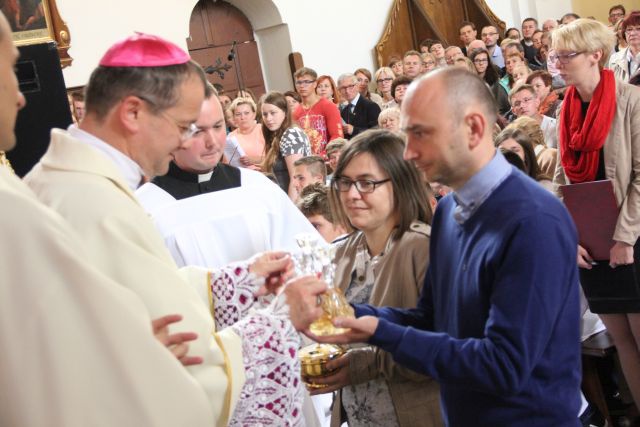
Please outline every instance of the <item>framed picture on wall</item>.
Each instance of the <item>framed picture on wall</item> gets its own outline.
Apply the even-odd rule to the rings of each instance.
[[[70,35],[66,24],[60,17],[55,0],[0,0],[0,8],[6,17],[12,29],[12,39],[17,46],[50,42],[53,41],[57,43],[61,62],[63,67],[70,65],[72,60],[67,54],[70,44]]]

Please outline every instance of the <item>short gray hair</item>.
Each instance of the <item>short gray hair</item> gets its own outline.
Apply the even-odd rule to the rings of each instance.
[[[357,78],[354,74],[350,73],[347,73],[340,75],[337,81],[337,85],[340,86],[343,81],[347,79],[352,79],[352,82],[356,83],[357,82]]]

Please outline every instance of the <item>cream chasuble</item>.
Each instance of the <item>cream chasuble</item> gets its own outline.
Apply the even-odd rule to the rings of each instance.
[[[209,398],[178,361],[153,337],[149,313],[140,298],[128,289],[112,281],[92,267],[91,256],[65,221],[58,215],[38,202],[31,191],[4,167],[0,167],[1,246],[0,267],[0,412],[0,425],[27,427],[56,426],[72,427],[105,426],[189,427],[215,425]]]
[[[171,330],[197,332],[198,339],[190,343],[190,355],[203,357],[204,364],[186,367],[205,390],[219,426],[226,425],[245,380],[241,339],[230,327],[214,334],[215,326],[207,304],[208,271],[204,269],[190,268],[180,272],[149,217],[141,207],[112,161],[94,148],[72,137],[65,131],[54,129],[48,151],[25,179],[41,201],[61,214],[81,236],[86,247],[84,257],[108,276],[136,293],[145,304],[151,317],[155,318],[169,314],[182,314],[184,319]]]

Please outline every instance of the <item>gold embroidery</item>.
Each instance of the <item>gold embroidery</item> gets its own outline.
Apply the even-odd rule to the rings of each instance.
[[[233,385],[233,379],[231,370],[230,366],[230,361],[227,353],[220,338],[214,333],[213,335],[223,355],[225,367],[225,371],[227,376],[228,382],[228,386],[225,395],[225,401],[223,409],[223,417],[224,425],[227,425],[229,423],[231,404]]]
[[[4,151],[0,151],[0,166],[2,166],[6,167],[13,173],[15,173],[8,159],[7,159]]]
[[[223,409],[223,417],[224,425],[228,424],[230,416],[231,403],[233,386],[233,380],[230,361],[226,350],[221,339],[217,336],[215,328],[215,314],[214,299],[212,287],[212,281],[213,279],[210,270],[207,275],[208,298],[210,310],[214,326],[212,334],[223,355],[225,372],[228,379],[228,384],[225,396],[225,401]]]

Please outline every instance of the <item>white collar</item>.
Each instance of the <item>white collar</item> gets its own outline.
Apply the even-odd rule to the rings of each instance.
[[[640,62],[640,53],[634,56],[631,51],[630,47],[627,48],[626,57],[627,61],[636,62],[636,63]]]
[[[355,98],[351,101],[350,100],[349,104],[354,106],[356,105],[358,101],[360,96],[361,96],[360,93],[358,93]]]
[[[198,183],[206,182],[210,180],[213,173],[213,168],[211,171],[203,174],[198,174]]]
[[[69,134],[73,137],[91,146],[101,152],[115,164],[117,168],[122,174],[131,190],[134,191],[140,186],[144,173],[141,167],[129,157],[106,142],[87,132],[79,128],[75,125],[71,125],[68,129]]]

